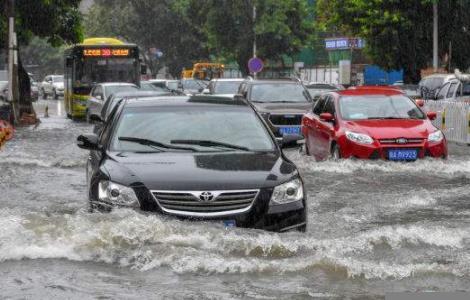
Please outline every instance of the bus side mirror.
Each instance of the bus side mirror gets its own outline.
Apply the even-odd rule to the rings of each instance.
[[[147,66],[145,65],[141,65],[141,71],[140,69],[141,75],[146,75],[147,73]]]

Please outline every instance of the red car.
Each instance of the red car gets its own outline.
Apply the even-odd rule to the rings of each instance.
[[[336,159],[341,158],[383,159],[398,161],[410,161],[426,157],[447,158],[447,143],[443,133],[430,122],[437,117],[435,112],[424,113],[419,107],[424,102],[420,101],[415,102],[398,90],[388,89],[352,89],[324,94],[314,105],[312,111],[304,115],[302,121],[302,132],[305,138],[305,150],[308,155],[313,155],[318,161],[332,157]]]

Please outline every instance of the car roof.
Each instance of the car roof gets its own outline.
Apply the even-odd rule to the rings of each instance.
[[[257,79],[255,80],[247,80],[248,84],[252,85],[261,84],[282,83],[291,84],[299,84],[300,86],[300,82],[296,80],[290,79]]]
[[[246,79],[242,78],[216,78],[218,79],[213,79],[210,81],[217,82],[242,82]]]
[[[426,76],[421,79],[439,78],[445,78],[443,79],[450,78],[455,78],[455,74],[433,74]]]
[[[338,91],[334,92],[341,96],[358,96],[377,95],[389,96],[396,95],[403,95],[404,93],[402,90],[390,88],[364,88],[360,89],[350,89]]]
[[[124,105],[127,107],[149,107],[182,106],[198,106],[200,105],[218,107],[229,106],[233,107],[234,106],[251,107],[246,101],[242,99],[209,95],[197,95],[195,96],[161,96],[149,99],[147,96],[145,100],[139,100],[139,98],[132,99],[131,97],[127,97],[131,100]]]
[[[151,91],[135,90],[137,91],[126,91],[118,92],[113,94],[114,98],[123,97],[139,97],[158,96],[162,94],[163,94],[167,95],[168,93],[167,92]]]
[[[108,86],[136,86],[136,85],[132,83],[120,82],[109,82],[105,83],[99,83],[99,85],[101,85],[105,87]]]

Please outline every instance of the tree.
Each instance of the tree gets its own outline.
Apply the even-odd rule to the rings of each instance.
[[[207,15],[204,24],[205,32],[208,38],[208,48],[219,56],[236,60],[244,76],[249,73],[247,63],[253,54],[253,42],[256,35],[257,55],[264,59],[279,60],[283,54],[291,55],[297,52],[311,41],[314,31],[314,25],[311,16],[314,8],[305,0],[241,0],[237,1],[225,0],[192,0],[193,4],[198,3],[201,9],[199,11]],[[256,19],[253,19],[253,6],[256,6]]]
[[[411,0],[407,1],[387,0],[317,0],[317,10],[319,14],[319,23],[325,29],[335,28],[339,33],[362,36],[366,41],[366,52],[376,64],[386,69],[403,69],[405,82],[418,82],[420,78],[420,70],[430,65],[432,57],[432,0]],[[453,40],[453,64],[461,68],[468,68],[470,58],[464,54],[470,45],[470,37],[467,31],[470,20],[470,2],[458,0],[440,0],[439,5],[440,15],[439,19],[440,27],[439,35],[440,39],[440,55],[441,59],[447,56],[449,42]]]
[[[51,45],[58,46],[64,43],[74,43],[79,42],[82,38],[81,15],[78,9],[81,0],[37,0],[33,1],[27,0],[15,0],[15,25],[18,38],[18,49],[27,45],[33,36],[45,38]],[[30,83],[29,78],[22,64],[21,55],[19,55],[18,69],[20,96],[22,111],[32,112],[32,108],[30,96]],[[8,28],[6,22],[6,14],[8,10],[4,9],[0,14],[1,18],[0,29],[0,43],[5,45],[7,41]],[[6,8],[8,0],[3,0]]]
[[[160,58],[151,57],[151,62],[154,66],[153,70],[154,75],[163,64],[169,68],[169,73],[175,77],[179,76],[184,67],[190,67],[195,60],[209,57],[204,45],[205,37],[196,27],[192,20],[183,17],[179,8],[180,0],[161,0],[157,1],[147,0],[126,1],[122,0],[113,1],[107,0],[98,0],[92,7],[87,17],[86,32],[88,36],[114,36],[139,45],[147,53],[150,48],[159,48],[164,55]]]

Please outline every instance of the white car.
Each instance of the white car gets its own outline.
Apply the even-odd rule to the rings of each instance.
[[[113,94],[118,92],[133,91],[138,91],[139,87],[137,85],[130,83],[117,82],[113,83],[102,83],[95,85],[91,91],[91,96],[87,102],[86,115],[86,119],[89,123],[91,115],[95,115],[100,116],[104,104],[109,96]]]
[[[64,77],[61,75],[49,75],[44,78],[44,79],[40,85],[40,91],[42,95],[43,99],[47,99],[47,96],[50,95],[54,98],[52,99],[58,99],[59,96],[63,96],[64,94]]]

